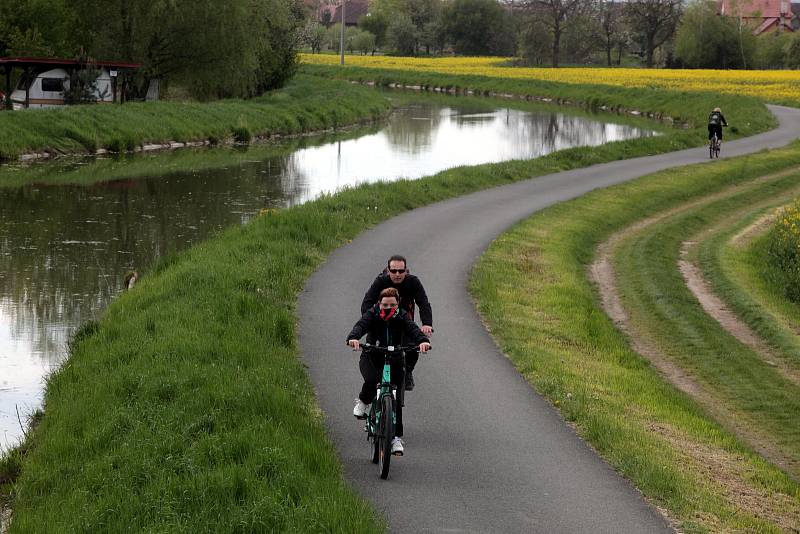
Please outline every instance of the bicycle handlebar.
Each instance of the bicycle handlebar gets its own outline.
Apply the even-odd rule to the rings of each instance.
[[[420,344],[411,345],[407,345],[393,346],[383,347],[383,346],[365,343],[360,343],[360,347],[363,348],[376,349],[383,352],[393,352],[393,353],[405,351],[417,350]],[[432,350],[432,344],[428,350]]]

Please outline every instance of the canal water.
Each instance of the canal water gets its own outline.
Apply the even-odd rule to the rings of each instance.
[[[45,377],[65,359],[70,335],[84,322],[96,319],[122,289],[124,275],[131,270],[146,272],[159,258],[199,242],[230,225],[245,224],[262,209],[288,207],[358,183],[427,176],[450,167],[538,157],[557,150],[657,134],[641,122],[636,125],[620,123],[614,116],[568,115],[554,109],[521,104],[511,108],[505,104],[477,99],[438,97],[405,101],[382,126],[352,132],[337,138],[309,138],[275,146],[189,150],[114,159],[72,159],[29,166],[0,166],[0,451],[16,444],[22,433],[20,423],[41,404]],[[50,185],[67,182],[86,185]]]

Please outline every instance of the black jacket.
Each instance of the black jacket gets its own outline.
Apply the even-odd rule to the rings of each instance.
[[[419,327],[408,316],[403,309],[399,309],[395,316],[386,321],[380,318],[380,305],[375,305],[364,313],[348,335],[346,340],[358,339],[367,334],[367,343],[376,344],[383,346],[409,344],[418,345],[423,342],[429,342],[429,338],[423,334]]]
[[[407,274],[400,285],[395,286],[388,274],[383,273],[377,276],[363,298],[361,309],[362,314],[368,310],[378,302],[379,296],[382,290],[391,287],[395,287],[398,291],[400,295],[400,308],[406,311],[412,321],[414,317],[414,304],[416,304],[420,312],[420,319],[423,325],[432,326],[432,309],[423,286],[419,279],[413,275]]]
[[[715,112],[710,113],[708,120],[708,124],[716,126],[721,125],[727,126],[727,122],[721,112]]]

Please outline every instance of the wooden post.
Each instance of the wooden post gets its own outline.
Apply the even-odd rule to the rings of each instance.
[[[29,110],[30,100],[30,87],[33,82],[29,77],[30,73],[32,72],[30,68],[26,67],[24,72],[24,76],[26,81],[25,94],[25,108]]]
[[[11,75],[12,65],[5,65],[6,84],[5,105],[5,109],[12,112],[13,108],[11,97],[12,90],[11,85]]]
[[[345,59],[345,47],[344,43],[345,33],[345,25],[346,21],[345,12],[345,8],[346,0],[342,0],[341,9],[341,21],[340,44],[340,54],[341,52],[340,61],[340,65],[344,65]]]

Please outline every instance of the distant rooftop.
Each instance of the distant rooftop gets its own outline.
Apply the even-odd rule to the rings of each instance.
[[[88,63],[77,60],[56,58],[26,57],[6,57],[0,59],[0,65],[24,68],[34,66],[51,66],[55,67],[62,66],[80,66]],[[90,61],[88,64],[101,67],[121,69],[133,69],[140,68],[142,64],[124,62],[102,61]]]

